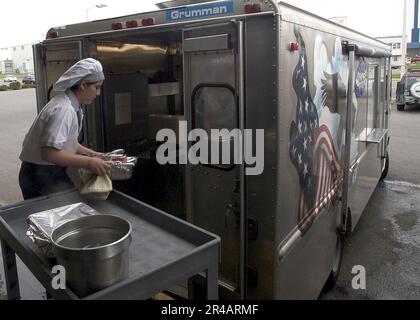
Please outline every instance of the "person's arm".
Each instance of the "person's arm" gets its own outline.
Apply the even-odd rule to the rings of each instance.
[[[77,154],[81,155],[85,155],[87,156],[97,153],[91,149],[88,148],[78,143],[77,146]]]
[[[104,161],[102,159],[75,154],[64,150],[60,150],[50,147],[43,147],[42,150],[42,156],[43,160],[47,161],[56,165],[63,167],[72,167],[83,168],[87,169],[96,174],[101,175],[105,174],[106,172],[110,171],[111,167]]]

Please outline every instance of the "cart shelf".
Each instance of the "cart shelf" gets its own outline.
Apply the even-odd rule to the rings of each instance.
[[[57,299],[80,299],[70,288],[63,290],[53,290],[51,283],[54,276],[51,272],[52,268],[56,263],[54,259],[45,258],[37,247],[26,235],[27,227],[27,218],[30,214],[63,206],[74,203],[83,202],[103,214],[109,214],[116,215],[129,221],[132,225],[132,243],[129,250],[129,278],[86,297],[83,299],[148,299],[156,293],[174,286],[178,283],[202,272],[206,273],[207,285],[207,299],[213,300],[218,298],[217,280],[220,249],[220,238],[215,235],[170,215],[117,191],[112,192],[107,201],[95,201],[82,198],[76,190],[66,192],[26,201],[0,209],[0,233],[8,299],[20,299],[15,253],[23,262],[46,289],[51,297]]]

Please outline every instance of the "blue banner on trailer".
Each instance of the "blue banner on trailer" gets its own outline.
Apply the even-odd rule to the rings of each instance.
[[[197,19],[205,17],[219,16],[233,13],[234,9],[233,5],[233,1],[221,1],[223,2],[212,3],[201,5],[191,6],[178,8],[167,10],[165,14],[165,18],[166,22],[170,22],[193,19]]]

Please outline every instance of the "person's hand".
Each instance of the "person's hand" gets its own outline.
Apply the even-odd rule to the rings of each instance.
[[[110,171],[111,169],[110,165],[108,164],[103,160],[99,158],[89,158],[88,161],[88,165],[87,169],[94,173],[98,175],[103,175]]]

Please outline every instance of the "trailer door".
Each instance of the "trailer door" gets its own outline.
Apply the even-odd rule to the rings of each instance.
[[[78,41],[74,41],[55,43],[47,43],[37,44],[33,47],[36,78],[37,94],[37,110],[40,111],[54,95],[52,89],[54,84],[62,74],[78,61],[82,58],[82,41],[76,40]],[[80,141],[85,143],[86,135],[86,130],[81,134]],[[86,123],[82,126],[86,129]]]
[[[48,101],[52,98],[53,94],[52,89],[53,85],[65,71],[82,58],[82,45],[81,41],[70,41],[72,42],[54,43],[48,43],[38,44],[34,46],[34,54],[36,70],[38,111],[40,111]]]
[[[243,166],[234,163],[233,154],[238,151],[239,145],[233,136],[219,139],[211,136],[212,129],[220,130],[227,129],[230,133],[234,129],[240,129],[242,112],[242,91],[241,87],[242,79],[241,66],[242,48],[242,24],[229,23],[212,26],[203,26],[195,28],[184,29],[183,36],[184,64],[184,80],[185,114],[188,121],[188,129],[202,129],[207,133],[209,145],[220,142],[218,161],[211,161],[212,155],[209,149],[209,165],[187,165],[186,176],[187,217],[189,221],[220,236],[222,240],[220,277],[221,284],[231,292],[239,294],[244,298],[244,272],[243,268],[245,255],[243,222],[245,218],[245,213],[243,209]],[[230,154],[230,162],[222,160],[223,151]]]

